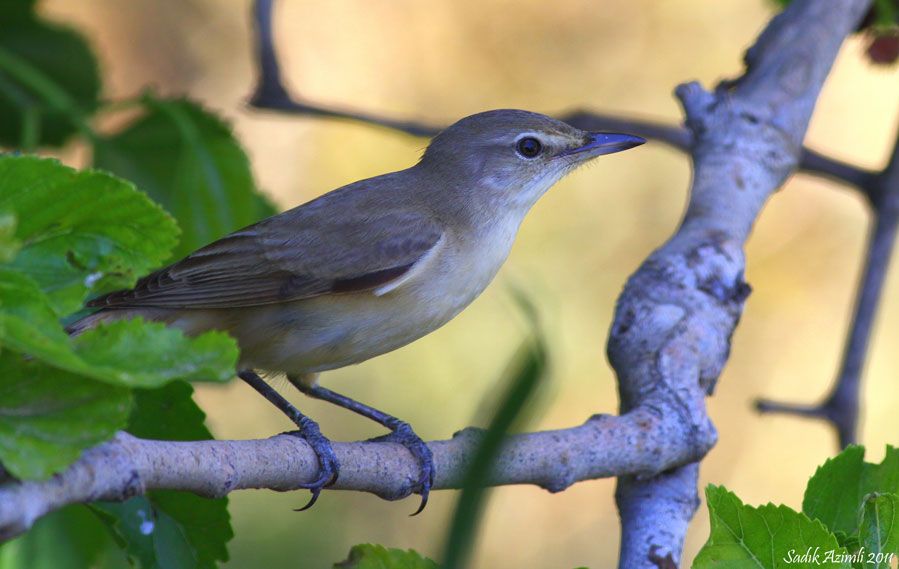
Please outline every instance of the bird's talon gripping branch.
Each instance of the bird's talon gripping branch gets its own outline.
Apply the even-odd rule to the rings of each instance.
[[[319,463],[319,477],[312,482],[301,484],[298,488],[311,490],[311,497],[308,503],[302,507],[293,510],[297,512],[308,510],[316,503],[323,489],[334,484],[337,480],[339,475],[339,463],[334,453],[329,439],[321,435],[317,425],[310,420],[314,428],[314,432],[294,431],[286,434],[299,437],[308,443],[315,453]]]
[[[412,515],[416,515],[424,509],[427,503],[430,489],[433,483],[434,470],[432,453],[427,445],[414,431],[408,423],[381,411],[323,387],[313,382],[304,381],[296,376],[287,375],[288,380],[303,393],[311,397],[335,404],[376,422],[391,430],[388,434],[370,440],[376,442],[390,442],[400,444],[409,450],[420,466],[419,477],[417,483],[422,499],[420,506]]]
[[[305,506],[295,511],[303,511],[312,507],[317,500],[322,489],[335,483],[339,474],[339,464],[329,439],[322,435],[317,423],[303,414],[269,385],[257,374],[251,370],[241,370],[237,376],[262,395],[286,415],[299,429],[285,434],[302,438],[315,453],[319,464],[319,475],[317,479],[308,483],[298,484],[298,488],[311,490],[312,498]]]
[[[330,439],[321,434],[318,424],[307,417],[303,417],[300,430],[284,433],[303,439],[312,449],[315,453],[319,464],[319,477],[312,482],[302,484],[297,487],[312,490],[315,496],[321,489],[332,485],[337,481],[339,474],[339,462],[333,450]],[[303,509],[309,508],[310,504]]]
[[[434,481],[435,470],[431,450],[427,445],[414,431],[407,422],[399,421],[392,432],[370,440],[374,442],[390,442],[400,444],[410,451],[419,464],[419,477],[416,485],[421,495],[421,502],[417,510],[410,516],[416,516],[424,510],[428,502],[429,493]]]

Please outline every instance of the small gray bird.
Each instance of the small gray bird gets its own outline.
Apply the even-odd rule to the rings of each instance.
[[[407,423],[318,385],[318,373],[358,363],[405,345],[443,326],[481,294],[507,258],[518,230],[529,209],[557,180],[592,158],[632,148],[645,142],[642,138],[625,134],[585,132],[550,117],[520,110],[495,110],[466,117],[434,137],[418,164],[404,170],[352,183],[307,203],[233,233],[140,280],[133,289],[115,292],[92,300],[88,305],[102,309],[72,325],[73,335],[102,321],[136,317],[163,322],[192,334],[214,329],[228,331],[237,340],[241,352],[238,376],[287,414],[316,453],[320,464],[319,479],[303,487],[312,490],[311,507],[323,487],[335,481],[340,469],[329,440],[320,433],[318,425],[285,400],[252,370],[285,372],[289,381],[306,395],[337,404],[378,422],[392,432],[381,439],[403,444],[420,462],[421,511],[426,504],[434,473],[430,450]]]

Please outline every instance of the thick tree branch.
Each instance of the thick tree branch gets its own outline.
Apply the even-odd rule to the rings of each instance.
[[[175,442],[142,440],[121,432],[115,439],[91,449],[65,471],[45,481],[8,481],[0,485],[0,542],[27,530],[38,518],[65,505],[99,500],[120,501],[153,489],[183,490],[214,498],[238,489],[265,488],[286,492],[317,477],[318,461],[306,442],[285,434],[262,440]],[[534,484],[556,493],[578,481],[629,474],[646,477],[698,459],[709,449],[709,442],[700,443],[678,422],[676,413],[669,409],[663,416],[641,410],[622,417],[599,415],[574,428],[512,436],[499,454],[490,485]],[[393,501],[412,494],[418,477],[418,464],[404,447],[391,443],[359,442],[333,444],[342,468],[334,489],[365,491]],[[436,468],[435,489],[459,488],[479,437],[479,430],[465,429],[449,440],[429,443]]]
[[[677,88],[693,136],[692,151],[694,174],[689,205],[682,223],[675,235],[652,255],[629,280],[618,302],[608,344],[609,359],[618,374],[623,417],[637,410],[673,409],[683,424],[691,426],[691,436],[707,440],[715,435],[705,410],[705,395],[711,392],[729,356],[730,341],[749,291],[743,280],[744,263],[743,246],[765,202],[797,168],[807,126],[819,92],[845,36],[854,28],[869,3],[863,0],[794,0],[786,10],[773,19],[746,56],[746,74],[720,86],[711,94],[694,82]],[[679,563],[685,530],[698,504],[695,465],[687,465],[652,479],[619,477],[616,499],[622,519],[622,540],[619,566],[626,569],[658,567],[660,560]]]

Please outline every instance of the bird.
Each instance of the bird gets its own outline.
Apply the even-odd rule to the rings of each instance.
[[[435,473],[430,449],[407,422],[320,385],[320,373],[356,364],[407,345],[446,324],[484,291],[505,261],[528,210],[562,177],[594,158],[642,145],[645,139],[627,133],[587,132],[544,114],[504,108],[467,116],[435,135],[416,164],[406,169],[351,183],[294,208],[234,232],[139,280],[133,288],[104,294],[88,302],[89,307],[101,309],[69,326],[74,336],[103,322],[138,317],[167,324],[191,335],[221,329],[235,338],[240,351],[237,375],[287,415],[316,454],[319,466],[317,479],[301,486],[313,494],[304,509],[314,505],[322,489],[335,482],[340,467],[330,442],[315,422],[286,400],[260,374],[279,373],[305,395],[332,403],[380,423],[390,433],[375,440],[396,442],[408,449],[420,465],[416,489],[422,498],[415,516],[425,508]]]

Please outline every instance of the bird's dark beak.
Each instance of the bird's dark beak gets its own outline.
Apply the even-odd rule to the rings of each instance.
[[[565,156],[577,154],[585,157],[594,157],[619,152],[644,144],[647,141],[641,137],[627,134],[615,133],[607,133],[597,132],[595,133],[590,133],[586,143],[580,146],[561,152],[558,156]]]

